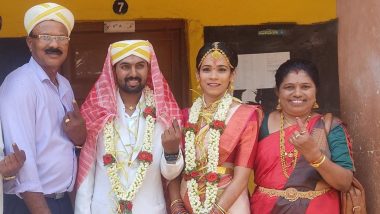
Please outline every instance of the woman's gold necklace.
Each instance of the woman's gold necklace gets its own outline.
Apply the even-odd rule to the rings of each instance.
[[[288,170],[286,170],[290,167],[292,167],[294,169],[296,165],[298,157],[298,151],[295,147],[294,150],[291,152],[286,152],[285,143],[284,120],[287,124],[292,125],[292,124],[287,121],[282,112],[280,112],[280,159],[282,171],[285,177],[288,178],[289,178]],[[293,159],[289,166],[286,163],[286,157],[290,158],[294,158]],[[307,123],[309,121],[311,117],[311,113],[310,113],[307,118],[306,121]]]

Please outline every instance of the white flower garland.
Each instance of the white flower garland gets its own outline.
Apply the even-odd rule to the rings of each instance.
[[[111,163],[106,166],[112,189],[119,201],[127,201],[132,202],[137,192],[141,186],[146,174],[146,172],[150,164],[149,162],[144,161],[140,161],[136,174],[135,180],[131,183],[130,187],[126,189],[122,184],[118,175],[118,167],[117,165],[115,148],[118,140],[114,138],[115,134],[114,126],[113,125],[113,121],[111,121],[106,124],[104,129],[105,149],[105,154],[111,154],[116,160],[112,163]],[[144,135],[142,148],[141,151],[145,151],[151,154],[152,152],[153,133],[155,125],[155,118],[151,115],[146,116],[146,127]],[[145,87],[144,92],[146,106],[155,107],[153,92],[149,87]]]
[[[198,184],[196,179],[192,178],[187,181],[188,194],[190,202],[192,208],[194,213],[201,214],[208,214],[212,208],[216,200],[218,188],[217,186],[217,182],[210,182],[206,181],[206,187],[205,200],[202,206],[198,192]],[[216,173],[219,159],[219,143],[221,132],[214,128],[210,127],[209,131],[208,148],[208,154],[207,173]],[[185,171],[190,172],[196,169],[196,157],[195,140],[196,134],[192,131],[188,130],[185,134]],[[233,98],[230,94],[226,93],[219,104],[216,113],[214,114],[213,121],[225,121],[227,116],[228,111],[233,99]],[[195,125],[198,121],[203,101],[199,96],[190,109],[189,120],[188,122]]]

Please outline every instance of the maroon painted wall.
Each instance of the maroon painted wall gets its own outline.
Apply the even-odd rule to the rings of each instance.
[[[350,133],[353,140],[354,157],[357,172],[356,175],[366,188],[367,206],[368,213],[379,213],[380,207],[380,0],[337,0],[337,13],[339,21],[338,26],[338,55],[341,108],[341,114],[344,121],[348,123]]]

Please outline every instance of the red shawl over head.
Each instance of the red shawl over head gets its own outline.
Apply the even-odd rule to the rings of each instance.
[[[99,134],[107,122],[114,119],[117,113],[116,96],[116,87],[111,59],[112,55],[111,51],[112,47],[110,46],[103,68],[102,73],[87,97],[81,108],[81,112],[86,122],[87,130],[87,139],[81,151],[79,159],[79,164],[77,180],[77,187],[79,187],[87,175],[96,157],[96,142]],[[152,46],[149,42],[140,40],[128,40],[117,43],[133,44],[133,48],[138,48],[135,43],[142,43],[149,44],[151,72],[148,77],[147,84],[154,92],[154,96],[156,104],[156,110],[157,120],[167,126],[169,126],[173,118],[181,119],[181,112],[169,87],[159,68],[156,56]]]

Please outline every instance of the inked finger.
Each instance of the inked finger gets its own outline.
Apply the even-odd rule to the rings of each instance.
[[[167,135],[170,135],[168,136],[172,135],[173,131],[174,133],[174,128],[170,127],[172,128],[168,128],[166,131]]]
[[[13,143],[12,146],[14,153],[20,152],[19,148],[18,148],[17,144]]]
[[[296,121],[299,127],[300,131],[306,131],[306,123],[305,125],[299,117],[296,117]]]
[[[80,115],[80,109],[78,105],[78,104],[75,99],[72,101],[74,113],[78,115]]]
[[[175,118],[172,123],[173,127],[175,132],[180,132],[180,127],[177,119]]]

